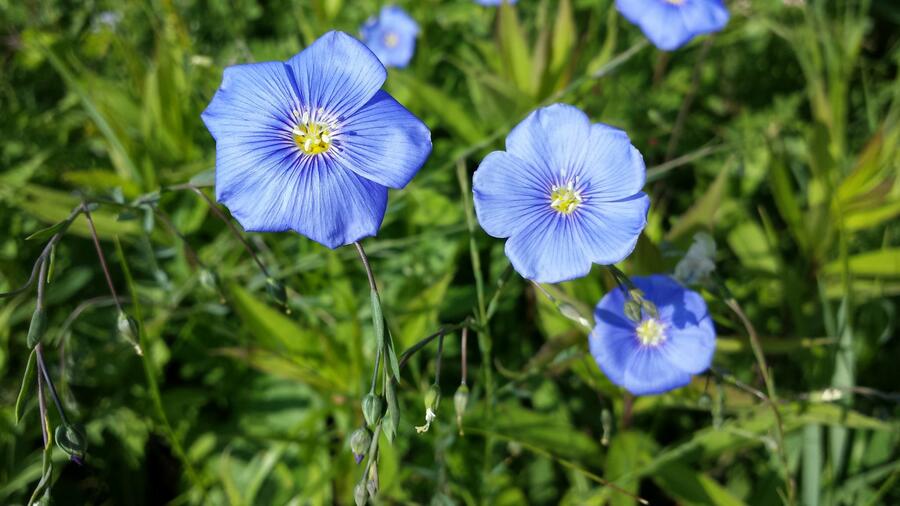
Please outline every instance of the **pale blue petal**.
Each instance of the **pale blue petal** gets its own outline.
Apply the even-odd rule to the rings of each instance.
[[[626,19],[639,26],[647,38],[659,49],[669,51],[679,48],[695,36],[720,30],[728,23],[728,13],[721,0],[686,0],[678,5],[662,0],[616,0],[616,6]]]
[[[536,213],[537,217],[526,227],[520,230],[506,242],[505,252],[515,270],[524,278],[539,282],[554,283],[573,279],[587,275],[591,268],[591,262],[584,253],[580,238],[581,231],[576,221],[555,211],[548,205],[545,211]]]
[[[506,152],[498,151],[489,154],[480,164],[473,177],[473,191],[475,208],[479,223],[486,232],[493,237],[504,238],[511,236],[543,215],[549,207],[551,182],[547,179],[542,169]]]
[[[541,167],[546,175],[556,180],[562,181],[582,175],[589,145],[591,123],[587,115],[577,108],[566,104],[555,104],[536,110],[530,114],[510,132],[506,140],[506,147],[508,152]]]
[[[639,347],[631,357],[625,373],[625,380],[623,386],[634,395],[651,395],[660,394],[686,385],[690,382],[692,375],[675,366],[658,350],[651,347]]]
[[[601,123],[592,124],[584,165],[583,176],[589,185],[591,197],[606,201],[626,199],[640,192],[645,182],[646,170],[642,155],[632,144],[624,131]]]
[[[635,323],[625,317],[622,309],[625,302],[625,295],[622,289],[614,289],[602,298],[594,312],[595,326],[589,337],[589,345],[590,351],[596,362],[605,375],[614,383],[618,385],[625,385],[625,373],[632,356],[640,346],[635,331]]]
[[[681,13],[685,26],[696,34],[702,34],[716,32],[722,29],[727,25],[729,18],[729,13],[725,6],[721,0],[691,0],[684,3],[681,7]]]
[[[321,109],[331,115],[338,117],[346,117],[362,107],[375,95],[386,79],[386,70],[376,56],[360,41],[342,32],[333,31],[325,34],[299,54],[290,59],[287,63],[292,69],[300,99],[305,107],[317,110]]]
[[[290,118],[291,111],[299,104],[299,99],[292,84],[289,72],[283,62],[268,62],[231,66],[224,70],[222,83],[208,106],[200,116],[216,140],[241,140],[245,142],[290,139],[290,132],[293,127]]]
[[[333,157],[341,164],[359,175],[382,185],[394,188],[402,188],[411,180],[424,163],[431,151],[430,131],[424,123],[384,91],[379,91],[368,103],[349,117],[341,126],[341,148]]]
[[[387,201],[387,189],[329,161],[323,156],[311,157],[300,155],[296,149],[260,144],[256,145],[219,141],[217,148],[216,194],[218,200],[228,207],[232,214],[247,231],[272,232],[294,230],[326,246],[333,248],[376,234],[383,217]]]
[[[611,202],[599,202],[592,200],[589,193],[584,203],[571,215],[580,222],[579,235],[586,256],[592,262],[604,265],[614,264],[624,259],[633,251],[641,232],[646,224],[650,201],[646,194],[642,192],[627,199]]]

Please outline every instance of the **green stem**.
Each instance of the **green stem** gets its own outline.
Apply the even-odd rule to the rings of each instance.
[[[170,443],[177,458],[181,461],[189,480],[193,486],[202,491],[202,483],[200,478],[189,459],[173,429],[165,412],[161,394],[152,362],[150,348],[144,328],[141,309],[133,278],[118,236],[115,236],[115,244],[122,268],[132,300],[134,317],[137,323],[139,344],[146,353],[139,354],[144,370],[147,384],[151,397],[153,406],[162,425],[165,434]]]

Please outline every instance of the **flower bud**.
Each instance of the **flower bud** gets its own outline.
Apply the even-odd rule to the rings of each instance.
[[[218,279],[216,273],[208,269],[204,268],[199,271],[198,277],[200,285],[208,291],[213,292],[217,290],[218,283]]]
[[[627,300],[624,304],[624,312],[627,317],[634,322],[638,322],[642,321],[641,308],[640,304],[633,300]]]
[[[121,337],[130,343],[134,347],[135,351],[139,356],[144,354],[143,353],[138,340],[139,332],[136,321],[125,313],[124,311],[120,311],[117,320],[117,329]]]
[[[459,387],[454,395],[454,406],[456,415],[456,419],[460,435],[464,435],[462,421],[466,409],[469,396],[469,389],[466,384],[462,383]]]
[[[642,298],[640,307],[647,315],[653,318],[658,318],[658,311],[656,305],[652,302]]]
[[[360,428],[353,432],[350,438],[350,448],[358,465],[364,458],[368,450],[372,440],[370,433],[366,428]]]
[[[76,460],[82,460],[87,450],[87,438],[83,431],[80,427],[73,425],[61,425],[56,427],[54,439],[58,447],[72,458]]]
[[[369,469],[369,474],[366,486],[369,496],[374,498],[377,494],[379,489],[379,482],[377,465],[372,465]]]
[[[354,492],[354,498],[356,506],[365,506],[367,502],[368,498],[368,493],[366,485],[366,480],[362,479],[355,487]]]
[[[381,397],[376,395],[373,393],[369,393],[362,399],[362,410],[368,427],[373,428],[380,419],[383,413],[383,402]]]
[[[575,306],[566,302],[563,302],[558,305],[558,309],[563,316],[587,328],[591,328],[590,322],[585,318],[581,314]]]
[[[40,343],[46,331],[46,315],[43,309],[36,309],[32,317],[26,340],[28,348],[32,349]]]

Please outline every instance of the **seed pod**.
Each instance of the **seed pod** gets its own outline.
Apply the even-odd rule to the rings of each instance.
[[[362,405],[363,413],[368,427],[373,428],[381,418],[383,411],[383,402],[381,397],[376,395],[373,393],[369,393],[363,398]]]
[[[354,498],[356,506],[365,506],[367,502],[368,498],[368,493],[366,485],[366,480],[364,477],[355,487],[354,494]]]
[[[75,459],[83,459],[87,449],[87,440],[86,436],[81,428],[75,425],[61,425],[56,427],[54,440],[59,448],[71,457]]]
[[[469,389],[466,384],[461,384],[454,395],[454,405],[457,423],[460,435],[463,435],[463,430],[462,421],[466,409],[469,396]]]
[[[439,388],[437,384],[432,384],[426,394],[424,398],[424,404],[426,408],[436,412],[440,402],[441,398],[441,393]]]
[[[31,349],[35,348],[41,341],[46,331],[46,315],[44,309],[36,309],[33,314],[26,341],[27,341],[27,346]]]

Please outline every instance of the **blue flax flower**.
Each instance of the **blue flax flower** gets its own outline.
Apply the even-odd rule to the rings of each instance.
[[[593,263],[614,264],[630,254],[646,222],[649,200],[641,190],[645,180],[645,167],[641,154],[631,144],[625,132],[601,123],[593,124],[583,112],[573,106],[556,104],[533,112],[510,132],[506,140],[506,151],[493,152],[484,159],[475,173],[473,183],[475,209],[482,228],[491,236],[508,239],[504,250],[516,271],[525,278],[541,282],[557,282],[585,276]]]
[[[644,293],[643,298],[657,305],[658,317],[653,317],[644,312],[642,320],[636,323],[624,314],[624,305],[629,295],[622,289],[618,288],[606,294],[597,305],[594,313],[596,325],[589,337],[590,350],[600,368],[612,382],[637,395],[659,394],[688,384],[692,376],[703,372],[710,366],[715,348],[715,329],[705,303],[699,294],[685,288],[672,278],[662,275],[633,278],[634,285]]]
[[[616,0],[616,6],[623,16],[632,23],[638,25],[646,36],[657,48],[668,51],[679,48],[695,36],[719,31],[725,27],[729,18],[729,14],[722,0]]]
[[[362,39],[369,48],[380,60],[385,66],[402,68],[406,67],[412,58],[415,50],[416,38],[419,32],[419,26],[407,13],[397,6],[384,6],[378,16],[371,17],[361,28]]]
[[[228,207],[233,215],[248,231],[275,231],[294,230],[332,249],[377,233],[387,205],[387,187],[402,188],[411,180],[431,152],[430,132],[425,125],[381,88],[387,72],[374,54],[359,41],[343,32],[329,32],[286,62],[266,62],[226,67],[221,85],[201,117],[216,141],[216,199]]]

